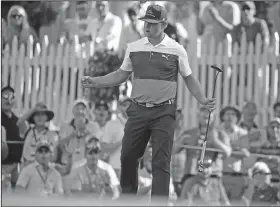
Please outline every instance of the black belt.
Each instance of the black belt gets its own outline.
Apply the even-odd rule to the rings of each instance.
[[[170,105],[174,103],[175,103],[175,99],[170,99],[164,102],[158,104],[148,103],[140,103],[136,101],[133,99],[132,98],[132,102],[136,104],[137,105],[142,106],[148,108],[157,107],[165,105]]]

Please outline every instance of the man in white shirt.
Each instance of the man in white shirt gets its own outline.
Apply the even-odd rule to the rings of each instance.
[[[138,11],[137,8],[136,8],[131,7],[127,9],[127,13],[129,21],[129,24],[125,26],[124,27],[122,31],[120,46],[119,50],[120,56],[124,56],[125,51],[127,48],[127,44],[140,39],[143,37],[144,37],[144,26],[143,22],[138,20],[139,9]]]
[[[110,12],[109,3],[106,1],[97,1],[96,4],[96,9],[98,14],[98,18],[94,19],[94,21],[92,25],[91,24],[92,37],[95,43],[95,49],[112,49],[116,52],[118,50],[121,33],[122,27],[122,23],[121,18],[115,15]]]
[[[75,13],[75,17],[70,19],[66,19],[65,22],[66,32],[66,36],[68,40],[73,41],[75,40],[74,36],[78,34],[79,39],[79,43],[83,43],[92,40],[91,33],[93,21],[93,19],[89,14],[91,7],[91,2],[83,1],[78,1],[73,3],[75,3],[75,8],[76,12]]]

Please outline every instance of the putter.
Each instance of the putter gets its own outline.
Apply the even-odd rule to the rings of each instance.
[[[210,110],[208,117],[207,127],[206,131],[206,135],[203,141],[203,145],[201,153],[200,159],[198,163],[198,170],[199,172],[203,172],[204,168],[203,166],[203,162],[205,154],[207,141],[208,135],[209,122],[210,122],[211,111]],[[216,85],[216,81],[219,73],[224,71],[222,69],[217,67],[218,66],[211,65],[211,69],[212,68],[217,71],[214,81],[214,88],[212,96],[212,98],[214,98]]]

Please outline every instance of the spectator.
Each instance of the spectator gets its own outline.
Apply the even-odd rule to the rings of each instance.
[[[146,199],[146,196],[150,197],[151,196],[152,182],[153,177],[152,176],[152,149],[151,145],[148,145],[145,152],[141,162],[140,164],[140,168],[138,172],[138,180],[139,184],[137,194],[145,197]],[[176,201],[177,197],[173,183],[172,177],[170,180],[169,195],[169,202],[173,203],[174,202]]]
[[[36,161],[24,167],[20,173],[16,186],[16,192],[26,192],[34,194],[40,194],[44,196],[48,195],[57,194],[63,194],[62,181],[61,177],[59,173],[50,163],[52,150],[53,150],[52,144],[45,140],[40,140],[36,145],[35,159]]]
[[[199,119],[198,127],[188,130],[184,133],[181,136],[174,144],[173,152],[176,153],[182,149],[182,145],[187,145],[198,146],[202,144],[206,134],[208,117],[209,113],[208,109],[204,107],[201,107],[198,114],[198,121]],[[211,147],[221,149],[227,157],[231,155],[231,149],[230,142],[229,138],[223,130],[218,129],[215,125],[214,114],[211,114],[210,124],[209,125],[208,140],[207,147]],[[197,174],[197,167],[198,161],[200,157],[200,150],[187,149],[186,153],[185,174],[181,182],[182,183],[189,178]],[[213,171],[212,172],[214,177],[221,177],[223,165],[222,154],[219,154],[214,162],[212,167]],[[217,152],[206,151],[206,155],[210,157],[216,156]]]
[[[242,3],[241,10],[242,10],[241,15],[241,23],[235,26],[234,27],[232,33],[233,42],[237,42],[240,45],[242,34],[243,33],[245,33],[247,42],[249,43],[251,42],[254,44],[256,40],[257,35],[260,34],[261,36],[262,41],[265,45],[269,45],[269,31],[266,23],[265,20],[261,19],[255,17],[256,11],[255,5],[254,2],[248,1]]]
[[[251,151],[256,152],[262,154],[272,155],[276,156],[280,156],[280,118],[275,118],[270,121],[270,122],[267,127],[258,131],[258,133],[253,134],[251,137],[252,140],[261,140],[261,141],[257,146],[253,146],[251,150]],[[258,158],[257,161],[262,161],[266,163],[269,167],[272,172],[273,179],[274,178],[279,179],[278,167],[279,163],[279,158],[273,157],[275,158]],[[256,157],[255,160],[256,162]]]
[[[232,154],[232,156],[228,158],[224,161],[224,165],[223,170],[227,173],[223,175],[223,183],[225,187],[228,196],[230,200],[240,199],[244,182],[243,177],[239,175],[241,175],[242,165],[242,161],[244,157],[249,157],[250,153],[248,149],[250,147],[246,143],[245,136],[248,132],[237,125],[241,117],[241,113],[236,107],[230,106],[226,106],[220,111],[221,129],[229,136],[231,145],[233,151],[239,151],[241,155],[236,155]]]
[[[257,148],[263,147],[272,148],[277,147],[275,148],[280,147],[280,120],[279,118],[275,118],[271,120],[267,126],[261,129],[260,129],[254,133],[248,134],[250,145],[255,150],[259,151],[259,149]]]
[[[97,124],[90,121],[87,117],[89,110],[88,104],[85,100],[79,99],[74,102],[72,111],[73,115],[73,119],[68,123],[63,124],[61,127],[59,135],[60,135],[61,143],[62,145],[66,145],[69,151],[73,151],[72,163],[76,163],[75,162],[84,158],[85,143],[85,139],[87,135],[93,135],[98,136],[99,130]],[[64,163],[66,157],[62,154],[61,161]]]
[[[101,156],[104,161],[109,162],[109,160],[110,148],[106,147],[108,146],[108,143],[106,143],[106,137],[109,132],[110,134],[112,129],[109,127],[108,123],[111,119],[111,114],[109,104],[102,100],[95,104],[95,108],[94,112],[95,118],[95,124],[97,124],[99,133],[99,136],[103,151]],[[103,137],[105,137],[105,139],[103,142]],[[117,142],[116,145],[121,143]],[[112,127],[115,128],[117,131],[117,128],[116,127]]]
[[[93,40],[92,35],[92,25],[94,24],[93,19],[89,14],[91,8],[92,2],[84,1],[78,1],[73,3],[75,3],[76,10],[74,18],[68,19],[65,20],[66,38],[71,41],[74,41],[74,35],[78,35],[79,41],[79,43],[84,43]]]
[[[273,106],[274,113],[274,117],[280,118],[280,102],[276,102]]]
[[[167,18],[168,24],[164,32],[171,38],[183,45],[185,45],[186,42],[188,38],[188,33],[182,24],[177,21],[176,16],[177,12],[176,11],[176,4],[173,2],[167,2],[165,5],[165,7],[167,11],[168,16]]]
[[[87,144],[85,152],[85,157],[87,161],[85,165],[77,168],[73,171],[71,176],[72,180],[72,193],[77,194],[81,193],[84,194],[90,193],[89,194],[97,196],[97,197],[107,195],[107,196],[112,195],[113,191],[110,185],[110,178],[108,172],[104,170],[98,166],[98,162],[101,148],[98,139],[92,142]]]
[[[242,197],[246,205],[247,206],[262,205],[260,206],[276,205],[278,200],[278,198],[277,194],[278,190],[274,187],[272,187],[270,182],[271,172],[267,164],[263,162],[256,162],[252,168],[250,169],[248,186],[247,187]]]
[[[119,52],[120,50],[120,55],[122,58],[127,47],[127,44],[133,42],[142,38],[143,36],[144,38],[144,26],[143,22],[138,20],[138,15],[139,11],[135,8],[131,7],[129,9],[128,7],[127,13],[129,20],[129,24],[123,27],[122,33],[121,36],[121,40],[120,47]]]
[[[20,161],[23,149],[23,141],[20,135],[20,131],[21,125],[20,128],[17,124],[18,120],[18,118],[12,111],[13,108],[15,104],[15,92],[13,88],[9,86],[7,86],[1,89],[1,126],[5,129],[6,135],[6,139],[8,147],[8,152],[9,150],[8,157],[4,160],[2,160],[2,173],[11,176],[11,185],[14,189],[18,175],[18,171],[17,168]],[[13,141],[16,143],[9,143],[9,141]]]
[[[258,127],[254,120],[257,114],[257,106],[255,102],[246,102],[244,106],[243,107],[242,111],[243,119],[239,124],[240,127],[244,129],[249,133],[249,132],[253,131],[258,128]]]
[[[96,49],[107,49],[117,51],[119,46],[119,43],[121,35],[122,27],[122,23],[121,18],[111,13],[109,7],[109,3],[106,1],[97,1],[96,3],[96,7],[98,15],[98,19],[94,19],[94,22],[91,29],[94,42],[95,42]]]
[[[10,46],[15,35],[18,39],[19,44],[26,43],[28,42],[29,36],[33,36],[34,43],[38,43],[38,38],[36,33],[34,29],[30,26],[28,22],[28,18],[26,12],[23,7],[17,5],[13,5],[8,12],[6,29],[1,31],[3,31],[2,36],[2,40],[4,44],[10,44]]]
[[[216,158],[214,156],[213,158],[205,157],[203,166],[205,167],[204,171],[200,174],[196,175],[188,180],[185,181],[183,187],[182,192],[180,198],[181,204],[192,206],[196,205],[219,206],[225,206],[225,205],[229,206],[230,204],[223,185],[219,180],[211,178],[212,170],[212,163],[214,163]]]
[[[98,167],[106,171],[108,174],[110,178],[110,185],[113,191],[113,199],[114,199],[118,198],[120,193],[119,190],[119,184],[120,186],[119,179],[116,173],[111,165],[105,162],[100,159],[98,159],[98,164],[97,162]],[[74,171],[78,168],[86,165],[87,161],[87,159],[85,158],[81,160],[76,162],[73,166],[72,171]],[[86,143],[89,144],[92,142],[96,142],[98,138],[90,136],[86,138],[88,139],[87,140]],[[70,177],[72,176],[71,174]],[[101,150],[102,152],[102,149]]]
[[[240,9],[238,5],[234,2],[230,1],[225,1],[217,0],[215,1],[211,1],[204,9],[201,14],[197,19],[197,24],[198,34],[203,36],[202,37],[203,51],[209,53],[211,49],[210,46],[211,39],[214,38],[215,45],[223,42],[226,38],[226,34],[233,29],[233,25],[239,25],[241,16],[240,13]]]
[[[52,144],[53,150],[52,159],[49,161],[55,161],[57,158],[57,148],[59,139],[57,132],[51,131],[46,127],[46,123],[52,120],[54,116],[54,112],[47,109],[47,107],[42,103],[37,103],[34,108],[33,108],[23,115],[20,118],[17,123],[19,126],[22,125],[28,121],[29,124],[26,126],[25,130],[21,130],[24,135],[23,139],[25,140],[22,155],[22,159],[24,166],[30,164],[35,160],[36,146],[39,141],[43,140],[47,140]]]
[[[123,97],[119,102],[119,109],[120,113],[117,113],[117,119],[108,121],[108,122],[105,127],[104,133],[101,139],[102,143],[102,148],[109,156],[109,162],[113,167],[119,178],[120,176],[121,164],[120,160],[121,150],[121,146],[123,135],[123,133],[124,127],[128,118],[126,112],[131,103],[131,100],[127,97]]]

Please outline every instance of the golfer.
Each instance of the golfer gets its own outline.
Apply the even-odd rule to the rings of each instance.
[[[115,86],[125,82],[133,72],[133,87],[131,97],[132,103],[127,110],[128,119],[124,131],[124,136],[122,141],[121,162],[121,184],[122,192],[128,194],[136,194],[138,187],[138,161],[143,155],[147,144],[151,138],[152,149],[153,153],[152,164],[152,175],[153,179],[152,188],[152,196],[162,196],[166,198],[169,194],[170,170],[170,164],[175,123],[177,83],[178,72],[181,74],[188,89],[200,104],[211,110],[215,110],[215,99],[206,98],[198,81],[192,76],[192,72],[189,65],[187,53],[183,47],[165,34],[164,30],[167,26],[167,14],[164,7],[157,5],[152,5],[147,8],[145,16],[139,19],[145,21],[145,37],[129,44],[126,52],[125,57],[120,69],[107,75],[99,77],[83,77],[81,81],[83,87],[87,88],[94,87],[98,88]]]

